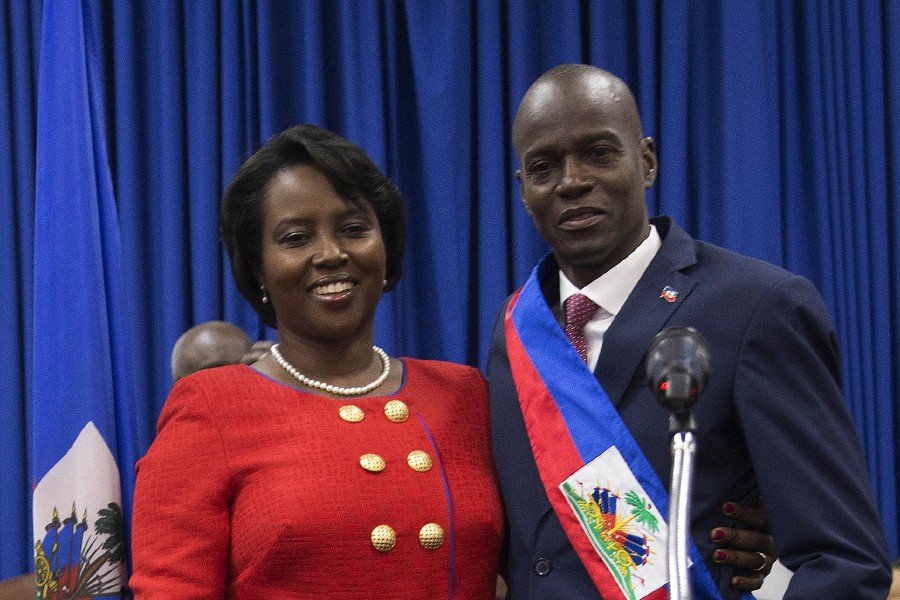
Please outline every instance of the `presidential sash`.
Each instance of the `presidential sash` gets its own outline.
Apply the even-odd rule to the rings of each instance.
[[[523,287],[510,299],[505,316],[506,347],[514,382],[534,458],[550,503],[571,543],[604,600],[666,599],[666,549],[668,494],[595,376],[591,373],[556,320],[541,291],[538,279],[539,264]],[[696,599],[721,599],[719,593],[695,545],[689,539],[693,593]]]

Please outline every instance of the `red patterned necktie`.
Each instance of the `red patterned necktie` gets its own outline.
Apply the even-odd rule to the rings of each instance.
[[[584,335],[584,326],[594,315],[599,307],[587,297],[581,294],[575,293],[565,300],[565,332],[584,361],[587,362],[587,346],[586,339]]]

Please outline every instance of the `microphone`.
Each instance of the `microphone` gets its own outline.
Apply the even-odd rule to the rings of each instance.
[[[647,376],[649,384],[656,393],[658,401],[679,417],[684,417],[697,402],[698,396],[708,382],[710,374],[710,354],[708,341],[700,332],[690,327],[670,327],[657,334],[649,348],[647,362]]]

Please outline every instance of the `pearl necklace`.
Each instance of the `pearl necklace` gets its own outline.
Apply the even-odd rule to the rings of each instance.
[[[337,386],[309,378],[301,373],[282,356],[279,350],[279,344],[275,344],[269,350],[279,365],[302,384],[308,387],[319,389],[332,394],[347,396],[366,394],[380,386],[386,379],[390,372],[390,360],[385,351],[378,347],[373,345],[373,350],[383,363],[383,369],[380,375],[373,381],[365,386],[353,387],[345,387]]]

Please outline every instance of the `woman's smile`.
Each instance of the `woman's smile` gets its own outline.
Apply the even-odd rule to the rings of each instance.
[[[312,285],[309,292],[323,302],[336,303],[349,299],[357,283],[349,278],[326,278]]]

